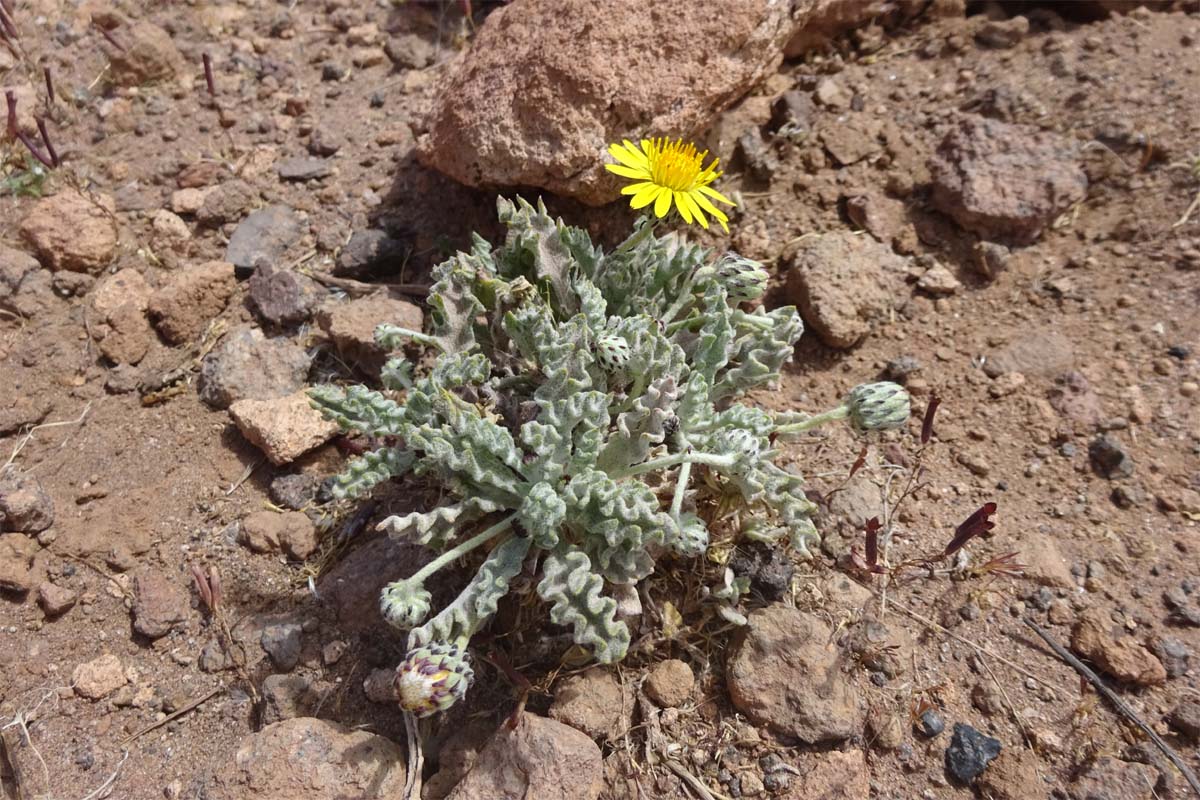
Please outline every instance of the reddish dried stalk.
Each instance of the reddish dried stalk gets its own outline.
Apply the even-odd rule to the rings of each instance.
[[[57,166],[57,156],[50,157],[42,153],[35,142],[18,128],[16,115],[17,101],[14,90],[7,90],[5,94],[7,106],[7,134],[21,141],[34,157],[46,167],[51,168]],[[40,121],[39,128],[43,128]]]
[[[54,168],[60,166],[61,162],[57,153],[50,140],[44,120],[40,118],[36,118],[36,123],[45,146],[51,160],[51,164]]]
[[[921,433],[921,444],[923,445],[928,443],[933,433],[933,426],[934,416],[940,404],[941,400],[936,394],[931,396],[924,416]]]
[[[20,39],[19,33],[12,16],[12,11],[6,7],[2,0],[0,0],[0,27],[5,35],[14,42]]]
[[[119,43],[111,32],[97,24],[95,26],[100,33],[110,44],[121,52],[125,52],[126,48]]]
[[[48,97],[49,104],[53,105],[56,101],[56,95],[52,79],[51,69],[48,65],[43,68],[43,75]]]
[[[206,52],[202,54],[203,68],[208,92],[211,97],[215,97],[216,92],[211,59],[210,54]]]

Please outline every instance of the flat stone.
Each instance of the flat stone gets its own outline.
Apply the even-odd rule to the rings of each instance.
[[[78,665],[72,675],[72,684],[76,693],[85,699],[98,700],[126,685],[127,680],[124,668],[116,655],[105,654],[89,662]]]
[[[779,604],[750,612],[748,625],[741,629],[731,648],[726,667],[726,679],[733,704],[757,724],[765,724],[775,732],[811,743],[842,741],[862,732],[864,716],[860,700],[842,672],[840,655],[826,622],[813,615]]]
[[[52,293],[50,276],[33,257],[19,250],[0,245],[0,309],[28,318],[33,318],[50,307],[54,298]]]
[[[193,266],[173,275],[167,284],[154,293],[149,300],[148,311],[151,320],[164,339],[171,344],[181,344],[191,340],[202,332],[212,319],[222,312],[237,289],[232,263],[220,261],[212,261]]]
[[[74,190],[65,189],[57,194],[38,201],[21,222],[21,233],[37,252],[40,261],[49,269],[96,273],[109,265],[115,256],[118,242],[117,226],[113,213],[116,205],[110,196],[99,194],[85,196]]]
[[[266,263],[262,263],[254,271],[249,280],[249,298],[258,316],[264,322],[277,326],[293,326],[307,321],[321,302],[329,295],[317,282],[306,276],[291,270],[279,270]]]
[[[261,200],[259,190],[245,180],[233,179],[222,182],[206,193],[200,207],[195,212],[197,220],[204,225],[214,227],[239,220],[246,215],[247,211]]]
[[[369,373],[378,373],[389,354],[374,341],[375,330],[380,324],[388,323],[416,331],[422,330],[424,316],[421,308],[408,301],[394,298],[384,291],[346,302],[329,302],[317,311],[317,321],[321,328],[331,339],[341,356]]]
[[[397,745],[385,737],[314,718],[303,717],[275,723],[243,738],[231,763],[216,766],[202,790],[206,800],[342,800],[391,800],[403,796],[406,779],[403,753]]]
[[[865,338],[879,320],[884,319],[895,306],[908,262],[875,240],[845,231],[830,233],[803,242],[789,258],[788,297],[797,306],[804,320],[826,345],[840,349],[850,349]]]
[[[277,166],[277,173],[280,179],[286,181],[308,181],[327,177],[333,173],[333,165],[323,159],[308,157],[294,157],[281,161]]]
[[[0,535],[0,590],[17,593],[28,592],[33,586],[34,578],[32,570],[33,559],[40,547],[35,539],[20,535]]]
[[[302,647],[302,630],[300,624],[290,623],[268,625],[264,628],[260,640],[261,646],[271,659],[276,668],[284,672],[289,672],[298,665]]]
[[[59,586],[48,581],[40,584],[38,588],[38,602],[46,617],[52,619],[62,616],[76,604],[78,597],[76,593],[68,588]]]
[[[522,712],[513,728],[502,724],[491,741],[478,756],[473,767],[449,795],[448,800],[496,800],[500,798],[554,798],[558,800],[597,800],[603,786],[603,766],[600,749],[584,734],[558,722]]]
[[[118,86],[132,87],[173,78],[182,65],[183,59],[173,41],[171,34],[159,26],[144,20],[138,20],[126,25],[122,25],[113,34],[121,42],[121,48],[114,48],[109,51],[111,77]]]
[[[693,671],[687,663],[678,659],[667,659],[654,665],[646,676],[643,687],[647,695],[657,704],[663,707],[677,707],[684,704],[690,696],[695,682]]]
[[[358,278],[374,275],[394,274],[399,271],[410,251],[409,245],[392,237],[384,231],[376,229],[366,229],[354,232],[339,253],[333,271],[335,275]]]
[[[623,713],[622,688],[613,675],[602,667],[594,667],[584,672],[568,677],[557,684],[553,703],[548,712],[550,717],[586,734],[594,739],[605,740],[617,740],[628,726],[628,715]]]
[[[1076,356],[1074,346],[1070,340],[1057,332],[1047,329],[1034,329],[1020,336],[1002,347],[987,354],[983,367],[984,373],[993,379],[1010,372],[1018,372],[1028,376],[1045,376],[1052,377],[1068,371],[1074,366]]]
[[[1057,134],[1026,125],[1017,125],[965,114],[957,120],[938,148],[929,165],[932,178],[932,202],[936,208],[951,217],[962,227],[988,239],[1025,245],[1036,241],[1056,217],[1086,196],[1088,185],[1087,176],[1076,160],[1074,145]]]
[[[339,432],[337,424],[326,419],[310,405],[306,394],[302,391],[285,397],[263,400],[245,399],[233,403],[229,408],[230,416],[246,439],[262,450],[271,462],[277,466],[288,464],[305,453],[323,444]]]
[[[135,575],[134,582],[133,628],[136,632],[151,639],[160,638],[168,634],[186,620],[190,604],[189,594],[179,582],[169,580],[160,572],[147,570]]]
[[[1103,672],[1120,681],[1139,686],[1151,686],[1163,684],[1168,677],[1161,661],[1148,650],[1129,636],[1101,609],[1093,608],[1083,612],[1072,630],[1071,647],[1078,655],[1091,661]]]
[[[1149,765],[1124,761],[1108,756],[1102,756],[1093,762],[1077,780],[1066,787],[1070,800],[1153,800],[1159,796],[1154,792],[1158,777],[1155,769]]]
[[[273,204],[253,211],[242,220],[232,234],[226,249],[225,260],[247,275],[262,262],[275,267],[285,254],[304,234],[304,223],[298,214],[287,205]]]
[[[312,359],[301,346],[287,337],[267,338],[259,328],[244,326],[230,332],[202,363],[199,380],[199,394],[201,399],[213,408],[222,409],[243,399],[264,400],[283,397],[294,393],[304,388]]]

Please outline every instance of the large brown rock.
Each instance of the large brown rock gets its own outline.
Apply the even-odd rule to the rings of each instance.
[[[503,724],[486,748],[481,752],[472,769],[449,796],[449,800],[498,800],[502,798],[537,798],[541,800],[596,800],[602,788],[603,765],[600,750],[592,740],[579,731],[555,721],[523,712],[513,728]]]
[[[1145,764],[1124,761],[1105,756],[1098,759],[1068,787],[1068,796],[1073,800],[1150,800],[1159,796],[1154,791],[1158,777],[1154,768]]]
[[[603,170],[606,144],[625,138],[675,134],[694,139],[717,116],[775,70],[793,33],[813,24],[837,30],[839,13],[849,24],[872,14],[861,0],[724,0],[715,14],[713,5],[691,2],[665,5],[635,0],[517,0],[491,13],[470,48],[444,86],[428,120],[428,133],[417,142],[419,160],[470,186],[506,185],[539,187],[595,205],[615,199],[620,183]]]
[[[891,248],[869,237],[857,236],[848,231],[838,231],[803,241],[790,257],[791,266],[788,279],[788,297],[797,306],[805,322],[825,344],[835,348],[847,349],[859,343],[897,302],[903,283],[907,261],[892,252]]]
[[[1091,661],[1102,671],[1123,682],[1141,686],[1159,685],[1166,681],[1167,673],[1161,661],[1147,649],[1130,637],[1101,609],[1095,608],[1084,612],[1072,630],[1071,647],[1078,655]]]
[[[379,292],[348,302],[329,302],[317,310],[317,322],[329,337],[343,358],[371,373],[377,373],[387,360],[388,352],[374,341],[375,330],[381,324],[387,323],[420,332],[424,321],[422,309],[408,301],[392,297],[386,292]]]
[[[315,718],[301,717],[278,722],[242,739],[232,763],[215,770],[202,793],[209,800],[325,800],[384,800],[403,796],[406,776],[403,754],[398,746],[384,737]]]
[[[585,733],[594,739],[616,740],[628,728],[631,703],[625,702],[622,687],[611,673],[601,667],[595,667],[584,672],[564,679],[556,688],[554,701],[548,712],[550,717]]]
[[[171,281],[151,296],[148,309],[150,317],[165,340],[172,344],[182,344],[200,334],[212,319],[224,309],[237,288],[232,265],[227,262],[213,261],[194,266],[172,277]]]
[[[113,216],[114,202],[108,195],[87,195],[74,191],[65,191],[40,200],[21,222],[21,233],[36,251],[43,265],[50,269],[95,273],[107,266],[115,256],[118,242],[117,223]]]
[[[734,645],[727,663],[726,678],[733,704],[757,724],[765,724],[777,733],[795,737],[809,743],[841,741],[858,734],[863,728],[863,709],[859,698],[841,671],[841,660],[827,624],[816,616],[782,605],[773,605],[753,612]]]
[[[936,208],[954,219],[960,226],[985,238],[1019,244],[1029,244],[1037,240],[1045,228],[1060,214],[1086,197],[1088,185],[1087,176],[1077,161],[1072,144],[1058,135],[1031,126],[1012,124],[976,116],[964,116],[958,120],[939,146],[929,165],[933,183],[932,201]]]
[[[114,50],[110,57],[112,79],[121,86],[139,86],[143,84],[173,78],[183,62],[182,58],[169,33],[155,24],[142,20],[121,28],[113,34],[121,43],[123,49]]]
[[[303,390],[288,396],[263,400],[245,399],[233,403],[228,409],[231,417],[245,438],[260,449],[272,463],[278,466],[290,463],[301,455],[323,444],[339,432],[337,424],[325,418],[311,406]]]

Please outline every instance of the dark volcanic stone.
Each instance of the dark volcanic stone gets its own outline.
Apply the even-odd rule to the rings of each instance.
[[[979,776],[1001,752],[1001,741],[985,735],[968,725],[963,723],[956,723],[953,730],[952,740],[945,752],[946,769],[961,783],[969,783]]]
[[[334,275],[349,277],[363,277],[374,274],[386,274],[398,271],[408,253],[409,249],[405,243],[391,237],[384,230],[368,229],[354,232],[339,254],[333,270]]]
[[[1104,435],[1096,438],[1089,445],[1088,451],[1093,466],[1098,474],[1107,478],[1120,478],[1132,476],[1134,469],[1134,463],[1119,440],[1110,436]]]
[[[753,545],[740,549],[731,561],[730,566],[737,576],[750,578],[752,588],[769,600],[778,600],[790,591],[792,578],[794,573],[794,565],[779,548],[761,545]]]

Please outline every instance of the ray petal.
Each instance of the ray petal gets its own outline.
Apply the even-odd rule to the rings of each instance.
[[[696,201],[695,192],[683,193],[684,199],[695,220],[705,229],[709,229],[708,221],[703,212]]]
[[[687,201],[684,193],[675,190],[672,194],[675,204],[684,220],[688,224],[692,224],[692,214],[690,206]]]
[[[656,186],[652,182],[646,181],[630,184],[623,187],[620,191],[621,194],[626,195],[635,195],[647,188]]]
[[[647,182],[643,184],[641,189],[632,199],[630,205],[632,209],[640,209],[650,204],[658,195],[662,188],[655,184]]]
[[[649,163],[645,155],[633,147],[627,140],[624,146],[615,144],[610,146],[608,151],[611,156],[623,165],[633,168],[648,168]]]
[[[636,180],[645,180],[649,178],[650,174],[648,169],[641,167],[632,167],[620,164],[605,164],[605,169],[615,174],[628,178]]]
[[[664,217],[671,208],[672,192],[669,188],[664,187],[660,187],[655,203],[654,210],[655,215],[659,218]]]
[[[732,206],[736,205],[735,203],[724,195],[709,186],[702,186],[697,190],[719,201]]]

